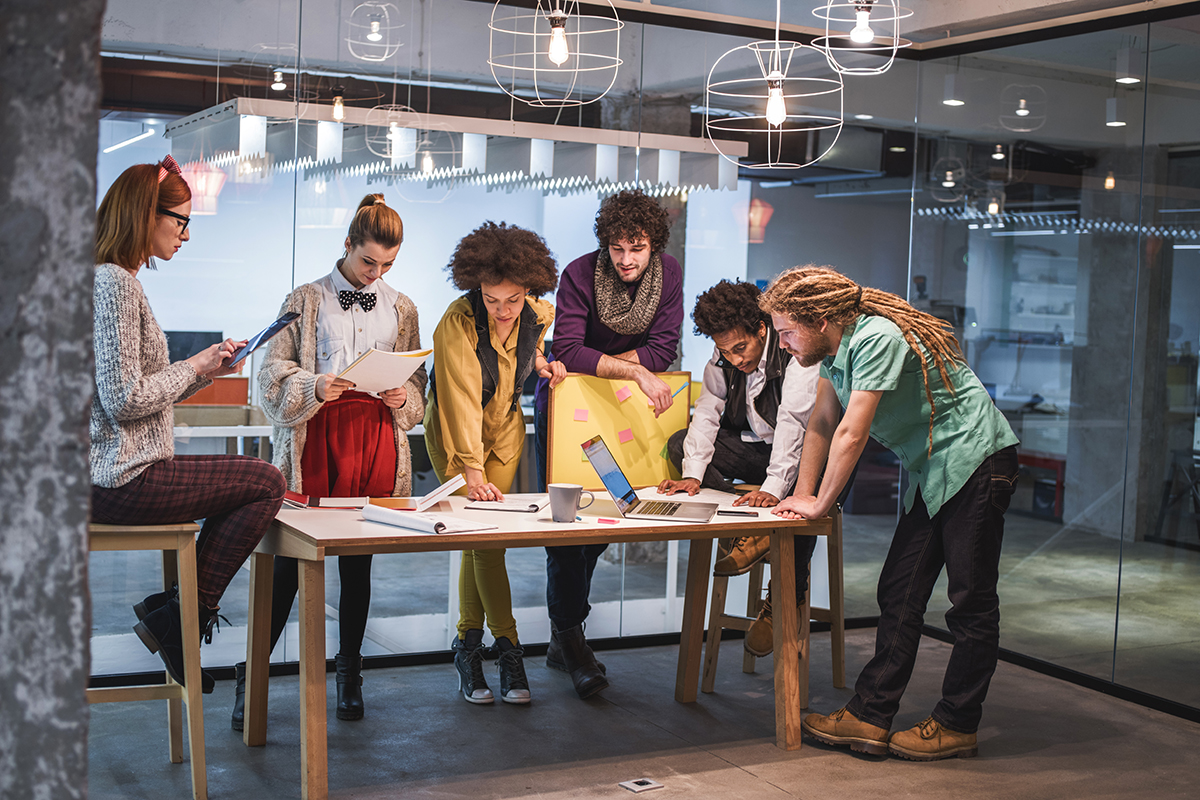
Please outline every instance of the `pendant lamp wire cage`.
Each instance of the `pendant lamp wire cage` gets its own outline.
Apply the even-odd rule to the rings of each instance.
[[[796,169],[816,163],[833,148],[841,132],[843,121],[843,84],[841,75],[835,72],[829,77],[794,74],[808,54],[819,64],[823,59],[820,51],[808,45],[777,39],[773,41],[758,41],[728,51],[715,61],[706,82],[704,120],[706,134],[723,158],[750,169]],[[752,164],[741,162],[721,149],[726,140],[713,134],[733,134],[733,138],[745,140],[749,135],[766,136],[766,159]],[[713,115],[713,106],[740,108],[750,106],[764,112],[722,116]],[[751,58],[759,75],[716,80],[717,75],[732,70],[744,75]],[[823,97],[836,103],[836,110],[812,109],[808,104],[814,99]],[[818,146],[790,147],[791,143],[804,136],[821,138]],[[821,131],[832,131],[832,136],[823,135]]]
[[[824,53],[831,68],[841,74],[858,75],[879,75],[890,69],[899,50],[913,45],[911,41],[900,36],[900,21],[914,15],[912,10],[898,6],[895,0],[828,0],[825,5],[813,9],[813,15],[825,21],[825,34],[813,40],[812,45]],[[837,32],[831,26],[841,27],[855,25],[849,34]]]
[[[1037,131],[1045,125],[1047,118],[1047,108],[1048,104],[1046,91],[1042,87],[1035,84],[1009,84],[1002,90],[999,101],[1000,105],[999,123],[1005,130],[1021,133]]]
[[[494,6],[489,24],[489,66],[497,84],[506,94],[531,106],[557,108],[581,106],[597,101],[613,87],[620,64],[620,31],[624,26],[610,0],[595,0],[587,8],[609,9],[611,16],[600,13],[582,13],[577,0],[538,0],[533,10],[505,6],[502,0]]]
[[[394,4],[377,0],[367,0],[355,6],[347,20],[347,33],[345,41],[350,54],[360,60],[377,63],[385,62],[395,56],[403,44],[400,38],[400,33],[405,26],[401,21],[400,11]]]
[[[962,201],[970,192],[968,177],[966,166],[962,159],[952,156],[939,158],[934,164],[927,178],[927,187],[932,198],[941,203],[953,203]]]

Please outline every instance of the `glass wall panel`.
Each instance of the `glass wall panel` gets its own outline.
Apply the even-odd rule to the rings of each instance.
[[[1131,355],[1140,324],[1131,312],[1138,297],[1141,150],[1144,83],[1117,83],[1115,55],[1122,53],[1136,72],[1145,64],[1145,28],[1077,36],[922,64],[920,123],[922,141],[914,219],[910,301],[955,325],[967,359],[1020,438],[1021,478],[1009,511],[1001,566],[1002,646],[1106,679],[1110,678],[1123,530],[1140,487],[1128,477]],[[944,579],[931,602],[927,623],[943,626],[936,614],[948,609]]]
[[[1195,635],[1200,596],[1200,494],[1197,490],[1197,357],[1200,333],[1200,143],[1194,123],[1200,113],[1200,88],[1193,79],[1200,67],[1200,19],[1192,17],[1151,25],[1148,51],[1142,216],[1141,268],[1138,275],[1135,331],[1129,456],[1125,465],[1129,495],[1123,528],[1121,585],[1113,681],[1192,706],[1200,706],[1200,691],[1191,675],[1200,652]]]

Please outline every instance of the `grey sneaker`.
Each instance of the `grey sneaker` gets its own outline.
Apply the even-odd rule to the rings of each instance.
[[[523,663],[523,648],[510,642],[507,637],[501,637],[495,641],[498,654],[497,664],[500,678],[500,697],[505,702],[515,704],[527,704],[532,699]]]
[[[452,649],[455,653],[455,664],[459,677],[459,688],[467,702],[477,704],[492,704],[495,698],[486,683],[483,672],[483,654],[482,639],[483,631],[479,629],[467,630],[465,639],[454,638]]]

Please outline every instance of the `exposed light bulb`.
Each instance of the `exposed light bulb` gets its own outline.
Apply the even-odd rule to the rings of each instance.
[[[434,161],[430,152],[426,150],[422,159],[422,172],[427,175],[434,173]]]
[[[565,31],[566,17],[560,10],[556,10],[549,18],[551,29],[551,36],[547,54],[550,61],[559,66],[565,63],[570,55]]]
[[[780,127],[787,118],[787,112],[783,92],[783,74],[778,70],[773,70],[768,76],[767,80],[768,88],[768,96],[765,113],[766,118],[769,124],[776,127]]]
[[[1022,117],[1027,116],[1030,114],[1026,99],[1022,98],[1019,101],[1015,114]]]
[[[1113,171],[1108,171],[1107,175],[1104,182],[1104,189],[1110,191],[1115,189],[1115,179]]]
[[[287,87],[283,79],[283,72],[280,70],[273,70],[273,82],[271,85],[271,89],[278,91],[284,91]]]
[[[1006,155],[1004,151],[1003,145],[997,144],[995,147],[995,151],[990,155],[994,160],[1001,161],[1005,159]]]
[[[870,10],[869,5],[865,6],[860,5],[856,7],[856,25],[852,30],[849,37],[852,42],[858,44],[868,44],[874,41],[874,32],[870,26]]]
[[[941,185],[945,188],[952,188],[956,185],[956,181],[954,179],[954,175],[952,170],[947,170],[945,173],[945,179],[943,180]]]
[[[874,119],[874,116],[870,114],[855,114],[854,117],[859,120],[870,120]]]
[[[383,37],[381,31],[381,21],[376,18],[371,18],[369,26],[369,31],[365,37],[368,41],[375,42],[381,41]]]
[[[334,120],[339,121],[344,120],[345,114],[344,103],[343,88],[339,86],[334,89],[333,106],[332,115]]]
[[[987,207],[987,215],[998,215],[1000,212],[1000,207],[999,200],[994,197],[989,199]]]

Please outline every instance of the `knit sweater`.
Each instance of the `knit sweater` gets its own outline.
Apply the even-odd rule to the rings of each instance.
[[[149,466],[174,456],[173,405],[211,383],[210,379],[200,377],[187,361],[169,363],[166,337],[151,310],[139,280],[125,268],[109,263],[96,265],[94,287],[95,392],[92,403],[90,422],[92,484],[105,488],[117,488],[130,482]]]
[[[302,492],[301,460],[306,440],[308,420],[315,416],[324,403],[316,398],[317,321],[321,295],[321,288],[312,282],[296,288],[285,300],[279,315],[290,311],[299,313],[301,318],[270,341],[265,361],[258,373],[258,382],[262,391],[261,404],[264,412],[273,425],[273,461],[283,474],[291,491]],[[402,408],[392,409],[397,457],[393,496],[411,496],[411,454],[406,432],[424,419],[426,371],[422,365],[405,384],[408,399]],[[420,349],[417,308],[408,297],[399,293],[394,309],[398,324],[398,334],[394,349],[398,352]],[[379,308],[374,313],[386,313],[386,308]]]

